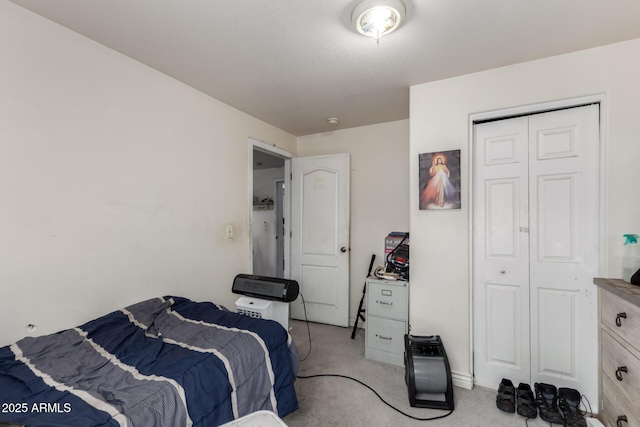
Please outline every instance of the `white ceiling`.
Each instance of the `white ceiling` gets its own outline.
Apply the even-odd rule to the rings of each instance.
[[[357,0],[95,0],[11,0],[22,6],[177,79],[231,106],[295,135],[302,135],[409,118],[409,86],[640,37],[640,0],[405,0],[408,15],[402,26],[377,44],[372,39],[361,36],[351,26],[350,16]],[[337,128],[324,122],[327,117],[340,117]]]

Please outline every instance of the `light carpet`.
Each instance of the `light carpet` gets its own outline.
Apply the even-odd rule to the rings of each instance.
[[[528,420],[517,414],[511,414],[498,410],[495,403],[496,391],[477,387],[472,390],[454,387],[455,410],[448,417],[431,421],[416,421],[403,415],[384,404],[367,388],[351,380],[333,377],[298,379],[295,385],[300,409],[282,419],[290,427],[331,426],[375,427],[380,426],[498,426],[537,427],[550,425],[539,418]],[[310,323],[311,339],[311,353],[300,365],[299,375],[336,374],[355,378],[370,386],[390,404],[409,415],[420,418],[427,418],[440,416],[448,412],[443,410],[412,408],[409,404],[404,368],[367,359],[364,354],[364,329],[358,329],[355,339],[351,339],[352,329],[314,323]],[[292,336],[302,359],[309,353],[309,337],[305,322],[290,320],[290,327]]]

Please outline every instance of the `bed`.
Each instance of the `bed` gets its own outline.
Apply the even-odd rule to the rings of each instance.
[[[287,331],[278,322],[239,315],[209,302],[194,302],[185,298],[168,296],[146,300],[98,318],[81,326],[41,337],[27,337],[12,345],[0,348],[0,423],[15,423],[31,427],[42,426],[217,426],[260,410],[272,411],[282,417],[298,409],[294,386],[299,360],[296,349]]]

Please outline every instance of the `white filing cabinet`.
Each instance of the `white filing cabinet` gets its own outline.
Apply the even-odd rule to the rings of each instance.
[[[409,282],[384,280],[369,277],[366,281],[366,310],[367,314],[366,323],[365,348],[365,357],[371,359],[404,367],[404,336],[408,331],[408,288]]]

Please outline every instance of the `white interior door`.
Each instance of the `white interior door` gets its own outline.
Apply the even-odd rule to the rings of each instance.
[[[320,156],[295,158],[291,160],[291,279],[298,281],[306,306],[307,320],[347,327],[349,323],[349,169],[349,153]],[[291,306],[291,316],[296,319],[306,319],[300,296]]]
[[[531,233],[530,248],[531,328],[532,350],[531,355],[532,381],[548,383],[558,386],[575,388],[587,396],[592,403],[597,405],[598,357],[597,291],[592,280],[598,274],[599,254],[599,106],[592,105],[531,116],[529,122],[529,172]]]
[[[597,405],[597,293],[592,281],[599,271],[599,150],[599,105],[591,105],[524,117],[475,125],[474,232],[474,371],[476,384],[496,389],[502,378],[510,378],[515,384],[540,382],[577,389]]]
[[[528,117],[513,118],[475,126],[475,157],[477,165],[475,175],[473,240],[474,266],[474,372],[476,384],[492,388],[497,387],[502,377],[518,382],[528,383],[530,378],[529,271],[528,167]]]

